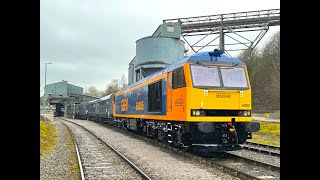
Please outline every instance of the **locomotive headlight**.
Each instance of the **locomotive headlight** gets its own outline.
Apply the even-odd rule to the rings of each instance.
[[[245,110],[243,113],[244,116],[247,116],[248,114],[247,110],[246,112]]]
[[[192,110],[191,113],[192,116],[206,116],[206,111],[204,110]]]

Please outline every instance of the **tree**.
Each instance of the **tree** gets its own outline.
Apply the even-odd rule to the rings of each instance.
[[[280,31],[278,31],[278,32],[274,34],[270,40],[263,49],[262,52],[262,58],[266,63],[268,67],[268,74],[269,74],[267,91],[266,92],[268,96],[269,100],[269,102],[272,106],[272,108],[276,109],[280,109]]]
[[[246,52],[242,52],[239,56],[239,58],[244,60],[247,66],[250,80],[252,89],[252,105],[253,109],[258,110],[271,110],[280,109],[280,30],[272,36],[272,37],[261,50],[255,48],[248,59],[243,59]]]
[[[105,90],[102,94],[104,96],[106,96],[110,94],[115,93],[121,89],[127,86],[127,79],[125,75],[123,74],[121,79],[119,80],[117,79],[113,79],[109,84],[108,82]]]
[[[44,97],[42,95],[40,98],[40,106],[43,106],[44,102],[43,101]]]
[[[125,75],[123,74],[120,80],[118,79],[114,79],[109,83],[107,83],[106,88],[105,90],[100,91],[95,87],[91,85],[89,88],[85,87],[84,90],[84,94],[90,95],[98,97],[101,97],[109,95],[118,91],[122,88],[126,87],[127,85],[127,79]]]
[[[120,89],[125,87],[129,84],[126,82],[128,82],[126,77],[123,73],[121,80],[120,78],[120,85],[119,83]]]
[[[91,85],[88,89],[85,89],[85,94],[94,96],[99,97],[101,97],[101,94],[97,88]]]
[[[120,91],[120,81],[116,79],[114,79],[109,83],[107,84],[106,89],[104,92],[104,96],[106,96],[112,93],[114,93],[118,91],[119,89]]]

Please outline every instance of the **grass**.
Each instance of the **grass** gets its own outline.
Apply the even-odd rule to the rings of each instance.
[[[49,122],[51,121],[45,120],[41,120],[40,118],[40,157],[44,156],[43,155],[51,153],[56,147],[57,143],[57,131],[54,125]]]
[[[44,158],[44,155],[48,154],[54,151],[57,145],[58,136],[56,127],[50,122],[52,121],[40,119],[40,158]],[[68,173],[70,173],[72,177],[72,179],[81,180],[81,177],[79,171],[79,167],[77,159],[76,151],[75,151],[73,142],[72,137],[70,133],[68,133],[68,140],[66,145],[68,149],[72,155],[72,157],[68,158],[69,165],[69,169]]]
[[[253,142],[266,144],[276,146],[280,146],[280,124],[278,123],[273,123],[263,122],[259,121],[260,125],[260,129],[259,131],[252,134],[252,139],[247,141]]]

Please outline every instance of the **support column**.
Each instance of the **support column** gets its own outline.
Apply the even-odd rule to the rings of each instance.
[[[220,26],[220,30],[219,39],[220,43],[219,41],[219,49],[224,51],[225,50],[224,47],[224,35],[223,26]]]

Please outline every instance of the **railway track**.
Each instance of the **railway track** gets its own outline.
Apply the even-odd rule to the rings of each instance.
[[[276,156],[280,156],[280,147],[278,146],[274,146],[262,144],[251,142],[247,142],[241,146],[245,149],[247,149],[253,151],[259,152],[272,155]]]
[[[227,170],[231,169],[231,173],[240,172],[241,174],[245,174],[245,176],[241,175],[240,177],[244,179],[274,179],[272,180],[280,179],[280,167],[264,163],[247,158],[233,154],[228,152],[224,152],[223,157],[215,158],[211,158],[211,159],[216,165],[221,166],[225,168],[227,168]]]
[[[137,179],[146,179],[150,180],[151,178],[147,175],[132,162],[130,160],[109,144],[98,137],[89,130],[75,123],[61,118],[61,122],[67,126],[70,131],[72,135],[78,156],[78,159],[82,180],[87,179],[126,179],[130,178]],[[121,170],[119,173],[119,168]]]
[[[76,151],[78,164],[81,177],[81,180],[85,180],[83,169],[81,160],[78,146],[76,139],[73,133],[69,127],[70,126],[68,126],[64,123],[62,121],[62,124],[64,124],[70,133],[72,137],[74,146],[75,146],[75,149]]]
[[[248,158],[230,153],[227,152],[223,153],[223,156],[217,156],[220,158],[211,158],[207,156],[202,156],[195,154],[187,152],[182,151],[182,150],[161,142],[159,142],[144,136],[123,130],[122,132],[126,133],[147,141],[152,142],[156,146],[160,146],[164,148],[179,154],[185,158],[190,158],[199,163],[204,163],[209,165],[214,166],[221,170],[234,176],[243,179],[274,179],[272,180],[280,179],[280,167],[253,160],[253,159]]]
[[[234,154],[231,152],[224,152],[224,156],[230,158],[235,158],[241,161],[248,162],[246,163],[258,165],[262,167],[266,167],[265,168],[280,172],[280,166],[276,166],[271,164],[265,163],[258,161],[248,158]]]
[[[265,147],[277,150],[280,150],[280,146],[275,146],[264,144],[257,143],[253,142],[246,142],[245,144],[251,145],[262,146],[260,147]]]
[[[151,144],[158,147],[161,147],[167,150],[177,153],[185,158],[189,158],[196,162],[203,163],[213,166],[217,167],[217,168],[234,176],[244,179],[266,179],[270,178],[275,179],[280,179],[280,167],[275,166],[250,159],[235,155],[227,153],[223,156],[225,157],[219,159],[215,158],[201,157],[201,156],[182,151],[182,150],[161,142],[159,142],[144,136],[123,130],[121,130],[124,133],[138,138],[145,141],[152,142]],[[115,129],[119,132],[119,129],[115,127],[109,126],[108,127]],[[248,167],[245,169],[241,167]],[[240,168],[238,166],[240,165]]]

